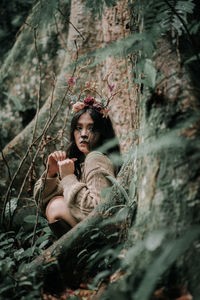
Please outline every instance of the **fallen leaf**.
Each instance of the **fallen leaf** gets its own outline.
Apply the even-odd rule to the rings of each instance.
[[[51,257],[53,258],[46,259],[46,262],[49,263],[56,260],[56,257]]]

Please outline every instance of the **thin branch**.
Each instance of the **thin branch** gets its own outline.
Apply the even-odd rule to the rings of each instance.
[[[35,198],[34,199],[37,209],[36,216],[36,221],[34,226],[33,235],[31,246],[31,248],[32,248],[35,242],[36,233],[39,217],[39,206],[42,193],[45,187],[48,171],[48,168],[47,166],[47,171],[44,178],[44,183],[42,187],[39,191],[39,195],[38,200],[37,202]],[[30,256],[29,258],[29,263],[30,261]],[[33,252],[32,253],[33,255]]]
[[[38,148],[32,159],[32,161],[28,170],[24,178],[24,180],[22,184],[17,198],[19,198],[16,200],[19,200],[20,197],[24,187],[27,179],[31,171],[33,166],[34,166],[35,161],[40,150],[41,141],[40,144],[39,143]]]
[[[8,200],[13,183],[17,175],[26,159],[35,141],[28,147],[28,148],[20,164],[11,181],[6,194],[5,199],[3,206],[3,213],[2,215],[4,220],[4,218],[6,204]],[[50,126],[57,116],[63,104],[70,87],[68,87],[61,101],[61,102],[53,116],[46,122],[45,127],[41,136],[45,135]],[[22,192],[28,175],[29,175],[31,169],[30,167],[26,175],[19,193],[18,196],[18,200],[20,197]],[[38,150],[39,150],[42,143],[42,138],[38,146]],[[34,160],[37,158],[34,156],[35,157]],[[39,151],[35,152],[38,153],[38,152]],[[69,103],[68,104],[69,106]],[[32,164],[31,165],[32,167]]]
[[[2,221],[3,220],[4,220],[5,209],[7,201],[8,201],[11,190],[12,187],[18,173],[22,167],[24,163],[30,152],[31,148],[32,148],[35,141],[33,142],[32,142],[28,148],[17,169],[9,185],[8,189],[6,193],[5,199],[3,205]],[[51,118],[46,122],[44,130],[42,135],[46,134],[47,131],[49,127],[56,117],[65,99],[69,89],[69,86],[62,99],[60,104],[57,109],[57,110]],[[20,194],[19,192],[18,198],[18,200],[20,196],[23,189],[23,188],[21,189],[20,190]],[[30,171],[30,169],[29,167],[29,171],[26,175],[25,179],[26,179]],[[22,185],[24,188],[25,182],[25,180],[24,181]],[[40,147],[41,143],[41,141],[40,141],[38,149]]]
[[[24,187],[29,174],[33,166],[39,152],[41,148],[42,142],[43,140],[41,139],[38,146],[37,146],[38,148],[33,158],[30,166],[28,172],[27,172],[21,187],[20,190],[20,191],[17,198],[18,198],[18,201],[20,197]],[[60,104],[58,107],[57,111],[56,111],[47,124],[47,125],[44,131],[43,132],[42,136],[44,136],[49,128],[51,124],[55,119],[62,106],[69,89],[70,88],[68,88],[64,95]],[[33,145],[32,143],[31,146]]]
[[[6,205],[9,200],[9,198],[12,186],[13,186],[14,181],[16,178],[25,161],[29,154],[34,144],[32,141],[26,152],[20,163],[18,168],[15,173],[9,185],[8,189],[6,193],[5,199],[3,204],[2,221],[3,223],[4,218]],[[49,127],[56,117],[63,103],[65,98],[68,91],[68,89],[67,89],[57,110],[53,116],[54,117],[50,117],[50,118],[46,123],[43,131],[42,136],[45,135]],[[17,200],[18,201],[20,197],[26,182],[26,178],[27,179],[33,165],[31,162],[31,166],[28,171],[23,182],[18,195]],[[42,142],[42,138],[38,146],[38,150],[36,152],[38,155]],[[36,158],[34,155],[34,162]]]
[[[46,131],[46,127],[47,127],[50,120],[51,120],[52,114],[52,108],[54,93],[55,89],[55,85],[53,85],[53,86],[50,102],[49,117],[45,125],[41,134],[33,141],[33,145],[36,145],[38,141],[43,136],[45,131]]]
[[[63,141],[63,137],[67,122],[68,119],[69,107],[68,105],[66,115],[64,122],[64,124],[57,137],[58,139],[59,137],[60,143],[60,149],[63,150],[64,145]]]
[[[79,54],[79,50],[77,45],[77,41],[75,39],[74,42],[76,49],[76,60],[75,61],[77,62],[78,61]],[[77,63],[76,64],[75,62],[75,64],[74,70],[72,76],[73,78],[75,73],[76,72],[77,64]]]
[[[65,41],[63,36],[61,32],[59,30],[57,20],[55,15],[54,14],[55,24],[55,25],[57,33],[60,37],[63,45],[62,46],[65,50],[65,47],[67,51],[68,50],[66,46],[66,41]]]
[[[3,205],[2,219],[1,222],[3,223],[4,218],[5,214],[5,210],[7,202],[8,202],[11,190],[12,187],[15,179],[23,164],[28,156],[30,150],[32,146],[32,143],[28,148],[18,167],[16,171],[13,176],[6,193],[5,198]]]
[[[117,91],[109,97],[105,106],[105,107],[109,107],[108,106],[110,102],[114,97],[115,96],[119,93],[120,93],[120,90]]]
[[[82,92],[89,91],[95,92],[101,99],[102,97],[102,96],[96,89],[91,87],[92,88],[84,88],[82,91]]]
[[[34,42],[36,55],[38,59],[39,73],[39,87],[38,91],[37,104],[35,120],[35,125],[34,127],[32,140],[33,142],[36,132],[38,120],[38,116],[40,107],[41,97],[41,88],[42,76],[41,63],[38,51],[37,42],[37,35],[36,28],[32,29],[34,30]]]
[[[33,235],[33,236],[31,244],[32,252],[32,256],[34,251],[33,246],[35,242],[36,232],[38,224],[39,216],[39,210],[37,206],[36,219],[34,226]],[[28,263],[30,263],[31,258],[31,254],[29,257]]]
[[[72,25],[73,27],[81,37],[83,40],[84,42],[85,40],[85,39],[83,35],[81,33],[73,24],[70,20],[66,20],[66,22]],[[58,8],[57,10],[59,11],[61,15],[65,18],[65,16],[62,11]]]
[[[176,40],[176,49],[178,64],[178,70],[177,71],[180,76],[181,73],[181,57],[179,47],[179,37],[177,33]]]
[[[4,155],[3,150],[1,150],[1,152],[3,160],[4,161],[8,171],[9,180],[11,181],[11,174],[9,166],[7,161]]]

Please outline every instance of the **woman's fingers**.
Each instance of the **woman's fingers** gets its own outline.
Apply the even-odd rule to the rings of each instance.
[[[69,159],[64,159],[66,160],[58,161],[58,165],[62,166],[60,165],[66,165],[71,163],[71,160]]]
[[[65,160],[66,158],[66,153],[67,152],[63,151],[59,150],[61,151],[56,151],[51,154],[54,160],[59,161]]]
[[[72,158],[70,159],[68,158],[64,160],[58,162],[59,165],[69,164],[73,163],[78,159],[76,158]]]
[[[69,174],[73,174],[74,172],[74,162],[78,159],[76,158],[69,159],[68,157],[66,160],[66,153],[67,152],[59,150],[61,151],[56,151],[50,154],[48,158],[49,172],[50,175],[49,176],[56,173],[60,170],[61,177],[63,177]]]
[[[60,159],[61,160],[65,160],[66,158],[66,152],[62,151],[59,151]]]
[[[58,161],[59,170],[61,178],[62,178],[70,174],[74,174],[75,166],[74,168],[74,163],[73,159],[66,159],[62,161]]]

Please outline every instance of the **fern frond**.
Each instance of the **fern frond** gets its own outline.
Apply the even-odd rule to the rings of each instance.
[[[148,31],[152,31],[152,29],[157,28],[157,32],[160,25],[160,33],[164,34],[170,31],[171,34],[174,35],[174,32],[177,32],[180,36],[185,30],[185,24],[188,24],[188,15],[193,13],[195,6],[192,0],[162,0],[158,1],[148,0],[150,1],[144,0],[140,1],[136,0],[133,4],[134,11],[142,15],[143,29]]]
[[[166,18],[162,24],[164,29],[172,28],[171,29],[171,31],[172,37],[175,30],[178,34],[180,36],[186,31],[185,27],[188,23],[188,15],[193,13],[194,8],[195,6],[193,2],[193,0],[185,0],[175,1],[175,4],[173,0],[164,0],[165,3],[168,7],[167,13],[167,17]]]

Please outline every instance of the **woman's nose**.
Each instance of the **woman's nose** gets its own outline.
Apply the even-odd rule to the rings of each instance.
[[[88,130],[86,128],[82,128],[81,132],[81,136],[88,137]]]

